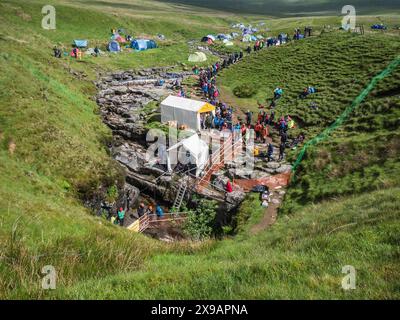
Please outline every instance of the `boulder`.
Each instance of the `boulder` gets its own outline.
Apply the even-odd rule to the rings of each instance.
[[[212,184],[218,189],[225,190],[226,185],[229,180],[229,178],[224,176],[224,173],[220,171],[218,172],[213,173],[211,178]]]
[[[242,203],[245,198],[246,194],[242,191],[237,190],[226,194],[226,199],[225,206],[227,211],[231,211],[236,208]]]
[[[113,89],[115,93],[115,94],[119,95],[126,94],[128,91],[128,87],[126,86],[116,86],[118,87],[114,87]]]
[[[276,169],[276,173],[283,173],[288,172],[292,170],[292,166],[287,164],[284,164],[282,165],[278,168]]]
[[[272,169],[276,169],[280,167],[281,166],[280,163],[276,162],[269,162],[265,165],[269,168]]]

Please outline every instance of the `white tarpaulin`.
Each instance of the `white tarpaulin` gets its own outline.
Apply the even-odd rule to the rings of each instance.
[[[194,135],[188,138],[181,141],[167,150],[170,153],[175,150],[178,150],[178,159],[181,163],[184,158],[185,164],[189,163],[196,164],[196,176],[199,176],[204,168],[208,161],[209,155],[209,148],[206,142],[200,139],[198,135],[194,133]],[[168,155],[168,171],[172,171],[171,166],[171,159]],[[190,155],[190,157],[187,157],[187,151]]]
[[[215,112],[215,107],[206,102],[189,99],[181,97],[173,96],[171,95],[161,102],[161,122],[166,123],[170,121],[177,122],[178,127],[181,125],[185,125],[189,128],[196,130],[201,130],[200,117],[200,113],[211,112]]]

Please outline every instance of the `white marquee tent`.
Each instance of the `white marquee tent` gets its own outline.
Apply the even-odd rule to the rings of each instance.
[[[161,123],[173,122],[177,122],[177,126],[185,125],[191,129],[197,130],[201,130],[200,118],[200,114],[210,112],[215,113],[215,106],[212,105],[206,102],[189,99],[171,95],[161,102]]]
[[[172,171],[171,164],[172,157],[171,155],[172,151],[177,150],[177,158],[180,162],[184,161],[187,163],[196,164],[196,176],[200,175],[207,163],[209,158],[209,147],[206,142],[200,139],[198,135],[196,133],[190,137],[181,141],[167,150],[168,152],[167,165],[169,173]],[[191,157],[187,157],[187,153],[188,151]]]

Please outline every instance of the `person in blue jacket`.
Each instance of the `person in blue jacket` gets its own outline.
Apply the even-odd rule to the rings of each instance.
[[[162,217],[164,216],[164,212],[162,208],[158,203],[156,206],[156,213],[158,217]]]

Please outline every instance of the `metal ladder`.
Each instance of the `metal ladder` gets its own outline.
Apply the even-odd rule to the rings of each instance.
[[[184,197],[186,193],[187,187],[187,182],[185,181],[181,181],[176,197],[172,208],[173,208],[174,211],[179,211],[183,201]]]

